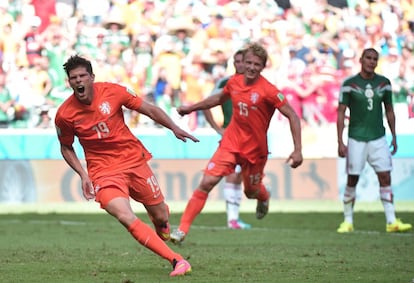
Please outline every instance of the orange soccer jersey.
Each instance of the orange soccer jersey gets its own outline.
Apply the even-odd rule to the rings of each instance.
[[[233,107],[233,115],[220,143],[220,147],[225,150],[238,154],[252,163],[256,163],[257,160],[268,156],[267,132],[271,118],[275,110],[288,102],[278,88],[273,85],[261,75],[253,85],[245,85],[243,74],[238,74],[231,77],[223,90],[225,94],[230,95]]]
[[[65,145],[72,145],[74,141],[74,137],[77,136],[84,150],[89,175],[94,179],[104,176],[109,172],[121,172],[126,169],[137,166],[141,162],[149,160],[151,155],[140,141],[136,138],[125,124],[124,119],[122,106],[132,109],[138,109],[142,103],[142,99],[133,92],[125,87],[115,84],[101,82],[103,83],[94,83],[94,96],[91,105],[86,105],[79,102],[74,95],[68,98],[58,109],[55,120],[59,141]]]

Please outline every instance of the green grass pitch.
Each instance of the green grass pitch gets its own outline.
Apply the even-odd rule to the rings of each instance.
[[[354,220],[356,232],[344,235],[336,233],[336,228],[342,220],[341,204],[335,203],[336,211],[330,211],[323,205],[304,202],[277,205],[275,200],[272,212],[262,220],[256,220],[251,203],[242,203],[246,208],[241,215],[243,220],[253,225],[251,230],[236,231],[225,228],[225,213],[208,205],[205,210],[196,220],[184,243],[180,246],[169,245],[188,259],[194,269],[191,275],[178,278],[169,278],[171,267],[168,262],[153,254],[135,242],[129,234],[115,219],[101,212],[36,211],[23,211],[18,213],[10,207],[2,205],[0,211],[0,282],[6,283],[23,282],[69,282],[74,283],[89,282],[128,283],[139,282],[326,282],[412,282],[414,278],[414,232],[394,234],[385,233],[384,215],[380,205],[366,205],[367,210],[357,209]],[[397,205],[397,216],[410,223],[414,223],[413,202]],[[175,228],[179,221],[181,207],[172,207],[171,224]],[[138,209],[138,216],[149,224],[148,216]],[[89,203],[90,208],[98,205]]]

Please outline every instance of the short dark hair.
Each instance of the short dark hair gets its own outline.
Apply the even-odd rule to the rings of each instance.
[[[93,70],[92,65],[90,61],[78,55],[74,55],[70,57],[63,66],[66,73],[69,76],[70,71],[76,68],[81,67],[85,67],[85,68],[89,74],[93,74]]]
[[[233,58],[237,56],[238,55],[244,55],[245,51],[245,49],[239,49],[234,53]]]
[[[361,58],[364,57],[367,52],[374,52],[378,57],[379,55],[379,53],[376,49],[372,48],[368,48],[364,49],[362,53]]]

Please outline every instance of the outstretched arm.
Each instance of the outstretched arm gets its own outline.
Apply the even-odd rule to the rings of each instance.
[[[208,97],[201,101],[191,105],[185,106],[180,106],[177,110],[177,112],[181,115],[185,115],[198,110],[204,110],[209,109],[215,106],[223,104],[223,103],[229,99],[229,96],[223,94],[225,93],[221,92],[220,93]]]
[[[137,111],[149,117],[154,121],[171,130],[177,138],[185,142],[186,142],[187,138],[195,142],[199,142],[199,140],[179,127],[179,126],[175,124],[171,118],[159,107],[144,101],[143,101],[142,105],[137,109]]]
[[[82,185],[83,196],[88,200],[93,199],[95,194],[93,186],[88,174],[81,164],[79,159],[76,154],[72,146],[69,146],[61,144],[61,152],[64,159],[71,168],[80,176]]]
[[[289,103],[287,103],[278,109],[289,121],[290,128],[294,145],[294,149],[286,161],[293,169],[301,165],[303,161],[302,151],[301,136],[301,125],[299,117]]]

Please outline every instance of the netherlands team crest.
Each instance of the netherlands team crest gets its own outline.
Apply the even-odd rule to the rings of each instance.
[[[106,101],[102,103],[99,107],[99,109],[103,114],[108,115],[111,113],[111,107],[109,103],[110,102],[106,102]]]
[[[259,94],[255,92],[251,94],[250,99],[254,105],[255,104],[256,104],[259,98]]]

